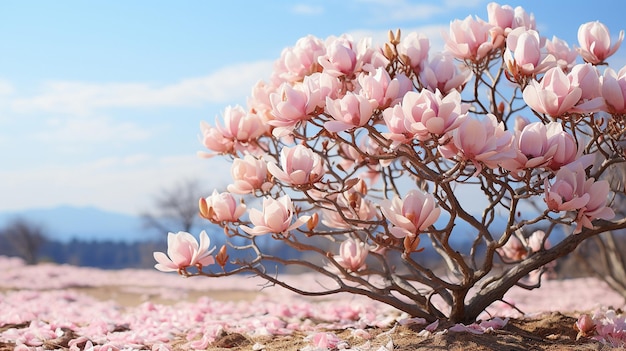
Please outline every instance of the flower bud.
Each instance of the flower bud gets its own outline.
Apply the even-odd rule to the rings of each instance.
[[[388,33],[388,41],[391,43],[393,43],[395,39],[394,34],[392,30],[389,30]]]
[[[392,60],[395,56],[394,51],[390,45],[388,44],[390,43],[385,43],[384,48],[383,54],[387,59]]]
[[[578,340],[582,337],[587,337],[591,336],[594,332],[596,327],[592,317],[588,314],[582,314],[574,324],[574,329],[578,331],[577,335],[576,340]]]
[[[318,213],[313,213],[313,214],[306,224],[309,231],[312,231],[317,225],[319,221],[319,217]]]
[[[222,245],[218,253],[215,257],[216,264],[217,262],[222,268],[223,270],[228,261],[229,257],[227,253],[227,247],[226,245]]]
[[[405,251],[405,253],[420,252],[424,250],[424,248],[416,249],[419,245],[420,241],[419,235],[408,235],[404,237],[403,243]]]
[[[200,216],[206,219],[210,219],[209,210],[207,202],[205,198],[200,198],[199,201],[199,212]]]

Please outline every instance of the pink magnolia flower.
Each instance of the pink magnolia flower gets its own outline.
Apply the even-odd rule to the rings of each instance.
[[[572,67],[571,71],[568,75],[569,80],[573,86],[577,86],[581,88],[581,96],[579,101],[572,110],[574,112],[579,112],[583,113],[600,111],[606,107],[602,96],[602,92],[600,74],[596,67],[587,63],[585,64],[579,64]]]
[[[588,22],[580,26],[578,32],[578,39],[580,47],[578,51],[584,60],[592,64],[597,64],[604,63],[604,61],[618,50],[624,37],[624,30],[620,31],[619,37],[616,43],[612,46],[609,30],[605,25],[598,21]]]
[[[524,168],[534,168],[546,164],[552,157],[556,150],[557,145],[548,144],[548,128],[552,131],[556,129],[562,129],[560,123],[556,122],[552,122],[547,126],[540,122],[535,122],[527,125],[524,128],[520,133],[518,139],[518,149],[522,157],[526,161],[523,165]]]
[[[223,133],[218,129],[211,126],[207,122],[202,121],[200,125],[202,136],[202,144],[208,149],[220,154],[227,153],[231,153],[234,148],[234,142],[232,139],[225,137]],[[209,157],[214,156],[214,154],[200,153],[201,156],[205,157]]]
[[[556,145],[556,149],[550,160],[546,166],[552,170],[557,170],[564,166],[572,163],[581,158],[583,150],[578,144],[575,138],[570,134],[564,131],[561,124],[557,122],[553,122],[548,125],[548,130],[547,132],[549,145]]]
[[[232,193],[241,194],[247,194],[252,193],[256,190],[266,191],[271,187],[271,183],[267,182],[267,162],[248,154],[241,158],[235,158],[231,167],[231,173],[234,183],[227,186],[227,190]]]
[[[245,213],[246,205],[235,200],[232,194],[227,192],[219,193],[215,189],[210,197],[199,199],[199,208],[201,216],[215,223],[226,222],[236,222]]]
[[[551,185],[547,178],[544,182],[544,190],[545,188],[544,200],[550,210],[555,212],[566,211],[572,211],[580,209],[587,204],[591,196],[590,194],[584,192],[584,186],[586,178],[584,170],[582,166],[576,168],[562,167],[557,173]]]
[[[408,235],[415,235],[426,230],[429,227],[434,224],[439,217],[441,209],[437,205],[436,201],[431,194],[427,194],[417,190],[410,190],[403,200],[398,195],[390,200],[383,200],[380,205],[381,210],[383,214],[393,225],[389,230],[396,238],[403,238]]]
[[[269,233],[277,233],[286,234],[304,224],[309,220],[310,216],[302,216],[293,220],[295,210],[291,199],[287,194],[277,199],[269,197],[265,197],[263,201],[263,207],[262,211],[255,209],[249,210],[249,215],[253,228],[243,225],[239,226],[243,231],[251,235],[261,235]]]
[[[576,218],[577,226],[574,233],[577,233],[581,231],[583,227],[591,229],[595,229],[591,221],[595,219],[603,219],[607,220],[612,219],[615,215],[614,211],[609,207],[606,204],[609,197],[610,187],[608,181],[604,180],[596,181],[593,177],[586,180],[583,192],[590,194],[589,200],[584,207],[579,210]]]
[[[626,113],[626,65],[617,73],[610,68],[606,68],[601,80],[601,91],[607,106],[610,113],[622,114]]]
[[[513,24],[511,28],[523,27],[527,29],[536,29],[536,24],[534,14],[526,12],[521,6],[517,6],[514,10]]]
[[[398,74],[392,79],[383,67],[378,67],[374,72],[370,73],[363,72],[357,76],[357,81],[361,90],[360,93],[369,99],[376,101],[376,108],[383,109],[398,103],[405,94],[413,89],[412,81],[405,75],[401,73]]]
[[[455,20],[451,22],[449,33],[444,33],[445,47],[455,57],[462,60],[466,60],[479,61],[486,56],[495,48],[499,47],[503,42],[503,38],[498,38],[499,42],[494,42],[491,37],[492,30],[494,26],[478,18],[474,19],[471,15],[462,20]]]
[[[502,29],[503,33],[507,29],[511,29],[515,27],[514,18],[515,9],[509,5],[502,5],[492,2],[487,5],[488,23]]]
[[[271,109],[269,115],[268,124],[275,127],[272,131],[272,135],[279,138],[288,136],[298,124],[308,121],[312,117],[322,112],[325,106],[327,98],[336,99],[341,88],[341,83],[338,78],[326,73],[316,72],[310,75],[305,76],[302,82],[291,83],[283,83],[280,87],[277,92],[270,94]]]
[[[342,242],[340,246],[339,255],[334,256],[335,261],[344,268],[350,271],[355,272],[365,268],[365,263],[369,250],[368,246],[362,242],[351,238]]]
[[[255,140],[265,132],[265,127],[261,119],[255,114],[246,112],[241,106],[238,105],[234,107],[227,106],[223,114],[223,118],[224,124],[222,125],[219,120],[216,119],[216,128],[222,133],[225,138],[244,143]]]
[[[314,72],[322,71],[318,63],[318,58],[326,53],[326,46],[322,40],[311,35],[309,35],[298,40],[294,47],[284,49],[279,60],[276,61],[274,67],[274,73],[280,81],[293,82],[300,81],[306,76]]]
[[[348,76],[354,73],[357,66],[357,53],[355,46],[351,37],[345,35],[340,37],[330,37],[326,43],[326,53],[318,58],[318,62],[323,68],[325,72],[334,76],[348,75]]]
[[[582,95],[582,90],[579,86],[572,84],[564,72],[559,67],[553,67],[546,72],[541,81],[531,80],[523,92],[523,100],[536,112],[549,115],[553,117],[558,117],[563,115],[572,109],[579,101]]]
[[[509,5],[502,5],[492,2],[487,5],[488,19],[488,23],[492,25],[491,34],[494,42],[503,43],[503,38],[506,38],[514,29],[521,28],[528,30],[534,30],[536,27],[534,15],[528,13],[520,6],[514,8]]]
[[[468,106],[462,103],[460,93],[454,90],[442,98],[440,92],[433,93],[428,90],[423,90],[418,94],[406,94],[402,104],[405,115],[405,122],[407,129],[415,134],[418,139],[423,140],[431,139],[433,136],[440,137],[449,132],[457,128],[466,116],[465,113]]]
[[[542,43],[542,39],[537,31],[520,27],[511,31],[507,37],[506,42],[507,43],[504,55],[504,60],[509,70],[514,76],[518,74],[526,76],[533,76],[544,72],[548,69],[556,65],[556,60],[553,55],[549,54]]]
[[[375,100],[370,99],[363,95],[348,92],[344,97],[334,100],[328,97],[326,100],[326,107],[328,114],[335,120],[324,122],[324,128],[331,132],[338,132],[347,130],[353,128],[363,126],[371,119],[373,112],[377,104]]]
[[[296,186],[316,183],[321,179],[325,172],[324,165],[320,156],[309,148],[300,144],[292,148],[284,147],[281,151],[281,169],[275,163],[268,163],[267,167],[269,172],[277,178],[286,184]]]
[[[314,106],[320,109],[324,107],[326,103],[326,98],[336,99],[340,94],[340,90],[343,88],[340,79],[329,74],[322,72],[320,73],[314,73],[304,78],[302,83],[303,87],[303,90],[307,92],[309,100],[309,105]]]
[[[465,85],[472,77],[472,72],[465,66],[458,66],[453,56],[448,53],[436,53],[431,59],[423,68],[419,76],[419,80],[423,87],[433,92],[439,90],[443,95],[447,94],[453,90],[461,91]]]
[[[419,74],[424,66],[427,62],[430,43],[428,37],[421,33],[411,32],[407,36],[403,37],[398,47],[399,54],[404,63],[411,67],[416,74]]]
[[[510,131],[505,131],[503,122],[498,122],[494,115],[490,114],[481,119],[472,116],[465,118],[458,127],[453,131],[451,140],[446,144],[440,147],[440,151],[445,158],[451,159],[457,157],[463,160],[472,162],[476,168],[476,174],[481,173],[483,165],[493,169],[498,167],[502,162],[515,156],[516,152],[512,147],[513,135]]]
[[[574,49],[570,48],[567,42],[555,36],[550,40],[546,40],[545,45],[546,50],[555,57],[557,66],[565,72],[569,72],[574,65],[576,60],[578,56],[578,52]]]
[[[548,167],[555,170],[568,163],[572,162],[580,155],[576,140],[569,134],[563,131],[561,123],[555,122],[551,122],[546,125],[541,122],[536,122],[525,125],[521,131],[516,131],[515,140],[513,144],[516,150],[516,156],[508,160],[503,160],[502,167],[511,171],[516,171],[529,168]]]
[[[206,123],[202,122],[201,127],[203,138],[202,143],[209,149],[221,153],[230,153],[239,147],[244,146],[256,140],[267,131],[262,119],[257,114],[246,112],[242,107],[237,105],[236,107],[228,106],[223,113],[223,125],[216,117],[216,127],[211,127]]]
[[[177,233],[168,233],[168,244],[167,255],[162,252],[154,252],[153,256],[158,263],[155,265],[155,269],[165,272],[177,271],[183,273],[189,267],[196,266],[200,269],[215,262],[213,256],[211,256],[213,249],[209,250],[210,240],[206,232],[202,231],[199,236],[200,238],[200,245],[194,236],[189,233],[181,231]]]
[[[315,102],[311,102],[311,97],[306,85],[301,84],[297,84],[293,86],[289,83],[283,83],[277,92],[270,95],[270,100],[272,108],[271,112],[274,118],[267,123],[277,128],[272,132],[275,136],[280,137],[295,126],[299,122],[308,120],[317,107]]]
[[[531,13],[527,13],[522,7],[518,6],[514,8],[509,5],[502,5],[492,2],[487,5],[488,18],[488,22],[498,28],[505,36],[508,35],[511,30],[516,28],[535,29],[536,27],[534,15]]]
[[[567,211],[577,211],[575,222],[577,223],[574,234],[581,232],[583,227],[593,229],[592,220],[597,219],[612,219],[615,215],[614,211],[606,205],[610,189],[608,181],[604,180],[597,181],[593,178],[587,178],[581,162],[576,163],[563,167],[557,172],[553,183],[551,185],[546,178],[544,183],[545,191],[545,201],[549,209],[554,212]]]
[[[388,131],[381,134],[392,141],[395,147],[397,144],[411,141],[414,137],[414,133],[408,129],[402,105],[395,105],[395,106],[388,108],[383,111],[383,118]]]
[[[267,83],[263,81],[258,81],[253,87],[251,92],[251,96],[248,98],[247,103],[249,109],[252,113],[256,113],[263,121],[264,123],[275,118],[271,115],[272,105],[271,107],[270,95],[276,91],[277,87]]]
[[[438,90],[436,93],[424,89],[418,93],[411,91],[404,95],[401,105],[401,108],[397,107],[383,111],[383,118],[392,134],[384,134],[394,140],[402,142],[416,136],[419,140],[430,140],[434,136],[438,138],[458,127],[465,116],[467,107],[461,101],[461,97],[459,92],[454,90],[443,98]]]

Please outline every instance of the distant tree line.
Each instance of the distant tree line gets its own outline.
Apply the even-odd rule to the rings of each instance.
[[[62,242],[48,239],[42,226],[24,219],[16,218],[0,229],[0,255],[12,257],[20,257],[28,264],[34,264],[42,262],[49,262],[95,267],[106,269],[135,268],[146,268],[154,266],[152,251],[166,251],[166,243],[161,241],[144,241],[129,243],[125,242],[72,240],[68,242]]]
[[[41,261],[47,261],[62,264],[69,264],[79,266],[95,267],[105,269],[140,268],[148,268],[154,266],[154,261],[152,257],[152,252],[158,243],[148,242],[135,242],[131,243],[107,241],[83,241],[74,239],[70,242],[64,243],[56,241],[47,241],[42,247],[40,253]]]

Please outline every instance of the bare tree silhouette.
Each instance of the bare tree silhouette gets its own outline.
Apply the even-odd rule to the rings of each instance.
[[[27,264],[37,264],[39,257],[39,251],[41,247],[47,239],[42,226],[22,218],[15,218],[6,224],[4,228],[0,229],[1,236],[5,238],[14,253],[25,260]]]
[[[152,209],[141,214],[143,224],[145,228],[153,229],[161,233],[166,234],[171,231],[184,231],[188,232],[196,225],[200,223],[199,210],[197,205],[200,198],[206,195],[202,188],[200,181],[196,179],[188,179],[176,183],[172,188],[164,189],[154,197],[154,205]]]

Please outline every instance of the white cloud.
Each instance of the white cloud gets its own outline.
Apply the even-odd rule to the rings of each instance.
[[[313,6],[306,4],[295,4],[291,9],[291,10],[294,14],[303,15],[318,15],[323,13],[324,12],[324,8],[320,6]]]
[[[13,85],[10,81],[4,79],[0,79],[0,96],[8,95],[12,94],[15,90],[14,86]]]
[[[37,111],[66,113],[77,115],[87,115],[98,109],[123,107],[128,108],[147,108],[169,106],[195,106],[205,103],[222,103],[249,95],[252,87],[258,80],[267,78],[272,68],[273,63],[269,61],[260,61],[251,63],[241,64],[225,67],[205,77],[185,79],[173,84],[160,86],[146,83],[129,83],[125,82],[111,83],[94,83],[75,81],[51,81],[43,84],[41,94],[35,96],[18,98],[12,101],[11,106],[15,111],[24,113]]]
[[[55,118],[48,120],[44,128],[40,128],[32,132],[30,136],[35,140],[51,143],[66,143],[70,142],[75,143],[108,143],[112,142],[145,140],[151,137],[151,131],[132,122],[124,121],[116,121],[106,117],[92,117],[90,118],[67,118],[59,119]]]
[[[5,169],[0,171],[0,192],[7,201],[0,202],[0,211],[42,207],[52,207],[62,205],[93,206],[113,211],[134,214],[148,210],[159,191],[170,188],[181,180],[190,179],[198,179],[205,182],[207,189],[224,188],[230,181],[230,164],[223,158],[201,159],[193,155],[158,157],[142,154],[136,154],[125,157],[114,157],[95,160],[91,162],[64,167],[54,166],[50,167],[36,166],[28,170],[15,170]]]

